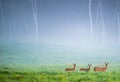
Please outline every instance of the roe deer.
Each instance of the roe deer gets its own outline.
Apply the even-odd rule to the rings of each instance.
[[[90,68],[92,65],[93,64],[88,64],[88,68],[80,68],[80,72],[81,71],[89,72]]]
[[[70,72],[70,71],[74,71],[75,70],[76,64],[73,64],[74,67],[72,68],[65,68],[65,71]]]
[[[94,71],[97,72],[95,71],[102,72],[103,72],[107,70],[107,65],[110,63],[105,63],[105,67],[94,67]]]

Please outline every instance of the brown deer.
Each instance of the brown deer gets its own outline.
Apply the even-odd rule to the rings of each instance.
[[[65,71],[69,72],[74,71],[75,71],[76,64],[73,64],[74,67],[72,68],[65,68]]]
[[[88,64],[88,68],[80,68],[80,72],[81,71],[89,72],[90,68],[92,65],[93,64]]]
[[[105,63],[105,67],[94,67],[94,71],[97,72],[95,71],[102,72],[103,72],[107,70],[107,65],[110,63]]]

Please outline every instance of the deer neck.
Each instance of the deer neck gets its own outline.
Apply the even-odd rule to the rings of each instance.
[[[105,65],[105,69],[107,69],[107,65]]]
[[[90,66],[87,68],[90,69]]]
[[[75,64],[73,68],[75,69]]]

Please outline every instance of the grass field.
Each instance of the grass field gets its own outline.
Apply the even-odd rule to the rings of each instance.
[[[24,69],[21,65],[21,69],[20,67],[16,67],[15,65],[15,67],[11,66],[12,67],[8,66],[10,67],[1,66],[0,71],[0,82],[119,82],[120,80],[120,71],[118,70],[113,70],[115,69],[110,70],[110,69],[105,72],[95,72],[92,70],[93,68],[88,72],[80,72],[78,68],[76,68],[76,71],[69,73],[65,72],[64,69],[67,66],[61,66],[61,68],[59,68],[60,66],[59,67],[55,66],[54,67],[52,66],[46,66],[48,67],[41,66],[41,69],[34,66],[35,67],[24,66]]]
[[[120,54],[120,49],[119,47],[115,48],[112,47],[110,48],[93,49],[93,51],[88,49],[88,50],[81,49],[75,50],[77,49],[69,49],[65,48],[65,49],[57,47],[51,46],[36,45],[28,44],[1,44],[0,49],[0,82],[120,82],[120,66],[119,61],[120,63],[120,57],[119,52]],[[108,68],[106,72],[94,72],[93,69],[95,66],[106,65],[104,64],[105,60],[107,62],[109,62]],[[76,61],[77,66],[75,71],[70,73],[65,72],[65,68],[72,67],[73,67],[72,63],[75,63]],[[82,67],[86,67],[87,65],[88,64],[92,64],[91,70],[88,72],[82,72],[78,70]],[[78,51],[80,52],[75,52]]]

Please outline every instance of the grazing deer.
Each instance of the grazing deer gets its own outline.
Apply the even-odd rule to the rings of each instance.
[[[107,67],[107,65],[110,63],[105,63],[105,67],[94,67],[94,71],[97,72],[95,71],[102,72],[106,71]]]
[[[70,71],[74,71],[75,70],[76,64],[73,64],[74,67],[72,68],[65,68],[65,71],[70,72]]]
[[[90,68],[92,65],[93,64],[88,64],[88,68],[80,68],[80,72],[81,71],[89,72]]]

